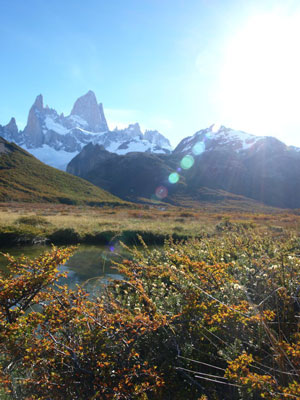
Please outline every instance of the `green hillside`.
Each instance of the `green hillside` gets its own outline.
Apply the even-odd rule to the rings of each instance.
[[[51,202],[70,204],[99,204],[103,203],[118,204],[123,203],[123,201],[98,187],[82,179],[51,167],[44,164],[22,149],[13,143],[10,143],[0,137],[0,201]]]

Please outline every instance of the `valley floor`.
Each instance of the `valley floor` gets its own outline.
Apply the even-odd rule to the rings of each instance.
[[[299,210],[282,210],[271,209],[270,213],[266,214],[236,211],[209,204],[205,205],[200,209],[190,209],[161,205],[139,205],[128,207],[101,207],[75,206],[47,203],[0,203],[0,246],[7,245],[42,243],[46,241],[50,243],[59,244],[82,243],[108,244],[113,240],[121,240],[127,244],[138,243],[138,234],[149,244],[162,244],[166,238],[171,236],[176,239],[184,239],[192,237],[206,237],[225,229],[239,232],[252,228],[260,231],[280,233],[283,229],[300,230],[300,215]]]

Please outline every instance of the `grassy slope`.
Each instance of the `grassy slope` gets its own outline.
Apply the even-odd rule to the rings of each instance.
[[[82,179],[48,166],[44,164],[22,149],[13,143],[9,143],[1,139],[2,145],[4,145],[6,152],[0,154],[0,201],[6,201],[55,202],[71,204],[80,204],[84,203],[89,204],[114,203],[119,204],[124,203],[120,199]]]

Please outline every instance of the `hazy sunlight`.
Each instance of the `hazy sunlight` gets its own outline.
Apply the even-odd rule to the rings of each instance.
[[[300,13],[289,15],[277,13],[271,13],[253,17],[249,21],[225,48],[224,64],[221,68],[220,82],[218,90],[222,116],[225,121],[234,119],[237,125],[248,126],[257,133],[262,133],[276,126],[286,127],[287,122],[291,122],[298,118],[300,79],[299,73],[300,69],[299,39],[300,33]]]

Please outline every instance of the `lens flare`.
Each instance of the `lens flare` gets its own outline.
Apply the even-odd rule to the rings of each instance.
[[[168,193],[168,191],[164,186],[160,186],[156,189],[155,194],[157,198],[162,199],[166,197],[167,197]]]
[[[176,184],[179,180],[179,176],[177,172],[174,172],[170,174],[168,178],[169,182],[172,184]]]
[[[216,133],[220,130],[221,126],[219,123],[215,123],[212,127],[212,129],[211,129],[213,133]]]
[[[192,151],[194,155],[199,155],[205,151],[205,143],[203,142],[198,142],[193,146]]]
[[[190,169],[194,164],[194,160],[193,156],[189,155],[187,155],[182,158],[184,159],[182,159],[180,164],[183,169]]]

